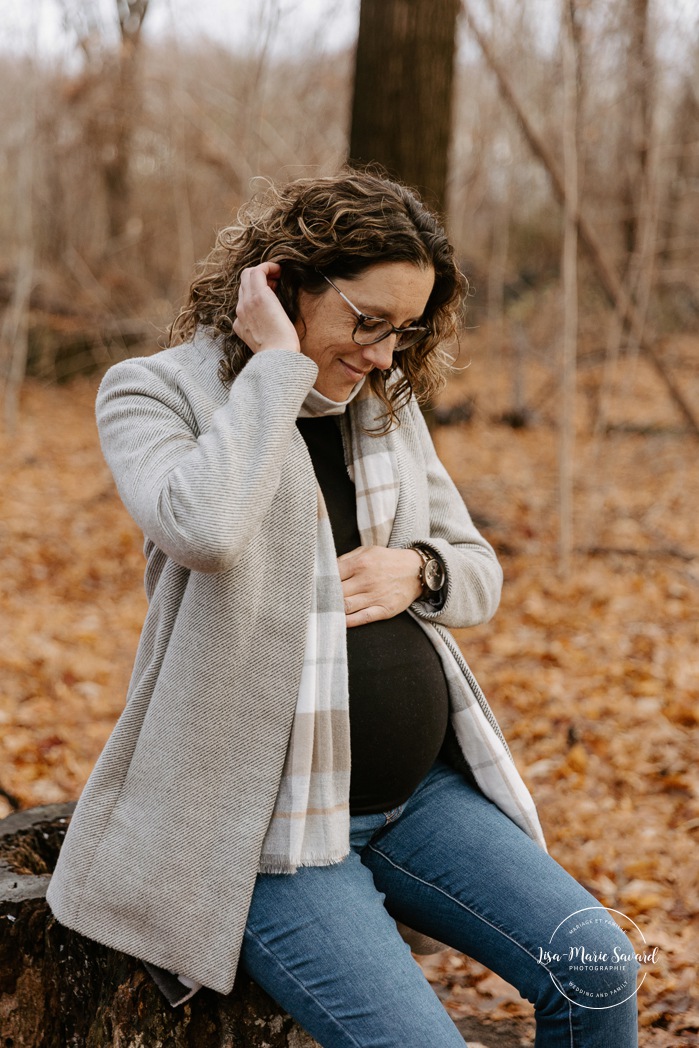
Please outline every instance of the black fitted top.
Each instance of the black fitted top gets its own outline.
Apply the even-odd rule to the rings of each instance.
[[[420,625],[406,611],[392,618],[347,630],[351,759],[350,814],[385,812],[405,802],[431,767],[444,741],[448,718],[448,689],[439,657]],[[317,478],[325,500],[338,556],[361,546],[357,522],[355,489],[346,469],[341,432],[334,416],[298,420],[297,424],[309,450]]]

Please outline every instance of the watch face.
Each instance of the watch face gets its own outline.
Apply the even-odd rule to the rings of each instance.
[[[424,578],[426,586],[432,591],[437,591],[442,588],[444,581],[444,572],[440,563],[436,558],[432,558],[426,564],[424,570]]]

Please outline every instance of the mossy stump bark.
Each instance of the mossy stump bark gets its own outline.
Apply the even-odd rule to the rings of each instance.
[[[317,1048],[317,1044],[254,983],[241,974],[231,995],[226,997],[204,989],[176,1010],[171,1008],[138,960],[102,946],[63,927],[53,917],[45,899],[46,890],[74,805],[49,805],[20,812],[0,821],[0,1048],[203,1048]]]

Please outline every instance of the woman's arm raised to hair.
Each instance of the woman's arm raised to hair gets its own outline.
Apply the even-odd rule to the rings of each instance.
[[[102,449],[126,508],[145,534],[175,561],[196,571],[213,572],[231,569],[271,506],[289,448],[298,411],[317,375],[316,364],[300,354],[281,349],[255,354],[233,383],[226,403],[215,411],[208,431],[197,436],[193,412],[185,391],[190,376],[166,352],[152,357],[124,361],[109,369],[97,397],[97,417]]]

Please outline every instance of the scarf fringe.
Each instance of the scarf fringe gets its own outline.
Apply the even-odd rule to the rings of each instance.
[[[349,855],[349,847],[339,851],[328,854],[324,853],[309,854],[296,862],[291,862],[288,857],[276,855],[267,856],[261,859],[258,868],[258,873],[263,874],[283,875],[296,873],[299,868],[306,867],[337,865]]]

